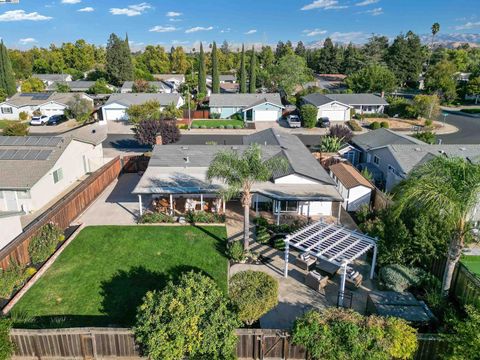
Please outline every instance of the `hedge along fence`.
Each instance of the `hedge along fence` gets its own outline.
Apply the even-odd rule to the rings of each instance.
[[[135,359],[140,359],[139,346],[135,343],[132,331],[128,329],[110,328],[72,328],[70,329],[33,330],[11,329],[10,338],[16,344],[14,357],[25,359],[101,359],[112,357]],[[238,342],[236,351],[238,359],[271,359],[300,360],[307,359],[307,354],[304,348],[291,343],[289,333],[281,330],[259,329],[237,329]],[[420,334],[419,339],[419,348],[414,360],[424,360],[437,359],[445,350],[445,343],[438,336]]]
[[[28,249],[30,241],[39,231],[46,224],[53,222],[63,230],[69,227],[70,223],[78,217],[105,189],[112,181],[118,177],[122,168],[120,158],[116,157],[96,171],[92,174],[78,186],[58,201],[26,227],[22,233],[0,251],[0,268],[5,269],[9,266],[12,258],[20,265],[27,265],[31,262]]]

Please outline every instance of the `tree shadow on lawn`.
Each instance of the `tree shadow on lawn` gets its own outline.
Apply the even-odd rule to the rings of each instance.
[[[220,237],[217,235],[211,232],[204,227],[202,226],[193,225],[193,226],[207,235],[212,238],[216,240],[215,244],[215,248],[221,255],[225,257],[226,253],[227,238]]]

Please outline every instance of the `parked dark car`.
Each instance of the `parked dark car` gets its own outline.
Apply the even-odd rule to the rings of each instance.
[[[47,122],[47,126],[54,126],[59,124],[65,121],[66,121],[66,119],[65,115],[54,115],[50,117],[50,118]]]
[[[323,128],[329,128],[330,126],[330,121],[328,117],[323,117],[318,119],[318,125]]]

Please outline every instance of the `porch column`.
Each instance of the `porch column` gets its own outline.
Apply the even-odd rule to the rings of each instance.
[[[337,220],[337,224],[340,224],[341,210],[342,203],[340,202],[338,202],[338,209]]]
[[[138,197],[139,205],[139,213],[141,217],[143,214],[142,196],[139,193]]]
[[[277,213],[276,222],[277,226],[280,225],[280,214],[281,206],[281,202],[278,200],[276,204],[277,204]]]
[[[370,279],[373,279],[375,270],[377,255],[377,245],[374,246],[372,262],[371,264]]]
[[[259,216],[258,203],[258,194],[255,194],[255,208],[257,218]]]
[[[307,222],[309,225],[310,221],[310,203],[312,202],[308,201],[307,204]]]
[[[285,239],[285,249],[284,268],[284,277],[287,278],[288,276],[289,255],[289,237],[288,235]]]
[[[203,194],[200,194],[201,209],[200,211],[203,211],[204,207],[204,203]]]
[[[225,214],[226,210],[226,204],[225,199],[223,196],[222,201],[223,214]]]
[[[340,287],[339,305],[342,306],[343,306],[344,302],[344,298],[346,279],[347,265],[348,263],[347,262],[343,262],[342,265],[342,271]]]
[[[173,200],[173,196],[174,195],[170,194],[170,211],[173,216],[174,213]]]

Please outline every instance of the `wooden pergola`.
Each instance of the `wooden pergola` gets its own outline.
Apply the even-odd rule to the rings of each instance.
[[[326,261],[338,266],[342,269],[340,289],[340,301],[342,302],[345,289],[346,274],[348,265],[369,251],[373,249],[373,255],[370,273],[370,278],[373,278],[375,269],[377,254],[377,246],[376,239],[358,232],[336,224],[330,224],[320,221],[304,227],[292,234],[288,235],[285,239],[285,261],[284,276],[288,278],[289,248],[291,246],[304,253],[308,253],[318,258]]]

